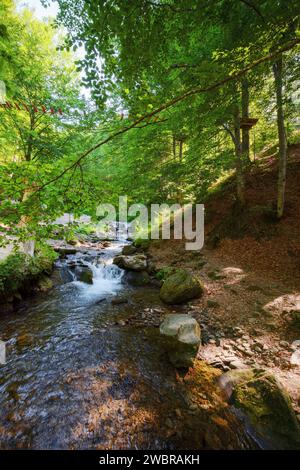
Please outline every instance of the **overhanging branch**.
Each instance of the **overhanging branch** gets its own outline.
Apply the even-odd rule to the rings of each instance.
[[[284,45],[276,51],[274,51],[250,64],[244,68],[211,85],[204,87],[198,86],[193,88],[165,103],[151,112],[140,117],[131,124],[120,129],[96,144],[80,155],[76,160],[57,175],[39,187],[35,192],[43,190],[47,186],[61,178],[69,171],[76,167],[85,158],[94,151],[121,135],[136,127],[142,122],[150,119],[154,116],[184,100],[191,96],[198,94],[212,91],[234,80],[238,79],[244,75],[250,70],[261,64],[273,59],[284,52],[291,50],[298,44],[300,44],[300,38],[297,38],[292,41]]]

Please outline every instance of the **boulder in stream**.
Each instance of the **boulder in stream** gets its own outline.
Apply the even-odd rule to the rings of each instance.
[[[129,271],[125,272],[122,278],[122,283],[126,283],[135,286],[142,286],[146,285],[150,282],[150,278],[149,274],[145,271]]]
[[[93,274],[92,270],[88,267],[84,266],[79,266],[81,267],[76,267],[75,271],[76,279],[80,281],[89,284],[93,284]]]
[[[127,256],[123,255],[119,255],[114,258],[113,263],[120,267],[120,268],[135,271],[142,271],[146,269],[147,267],[147,258],[145,255],[141,254],[136,254],[138,255]]]
[[[166,347],[170,361],[175,367],[188,367],[193,366],[194,360],[197,354],[199,346],[201,342],[201,331],[198,322],[188,314],[168,314],[160,326],[160,333],[164,338],[164,346]]]
[[[230,404],[242,411],[249,421],[250,427],[250,432],[255,434],[257,441],[261,444],[263,448],[276,449],[300,449],[300,427],[296,416],[292,407],[290,399],[287,393],[272,374],[264,370],[256,369],[243,369],[230,371],[222,375],[219,380],[221,388],[225,391]]]
[[[122,255],[123,255],[127,256],[132,255],[136,253],[137,249],[134,245],[125,245],[122,250]]]
[[[187,271],[183,269],[175,269],[171,274],[166,277],[160,290],[160,297],[165,303],[170,304],[178,304],[183,303],[195,298],[200,297],[203,292],[203,287],[198,278],[191,274]]]

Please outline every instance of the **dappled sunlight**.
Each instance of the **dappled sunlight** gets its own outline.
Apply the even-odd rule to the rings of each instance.
[[[247,273],[245,273],[243,269],[236,267],[232,266],[221,269],[220,271],[226,278],[226,282],[233,285],[235,284],[239,284],[239,283],[247,278]]]

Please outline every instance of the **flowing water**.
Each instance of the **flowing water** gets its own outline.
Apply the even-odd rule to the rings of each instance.
[[[112,259],[122,249],[122,242],[118,241],[101,251],[67,256],[67,261],[60,261],[57,268],[68,277],[69,282],[57,286],[49,292],[23,302],[15,312],[0,315],[0,337],[7,344],[7,364],[0,366],[0,448],[67,449],[77,448],[112,449],[160,449],[218,447],[246,447],[251,445],[233,418],[233,432],[221,433],[205,411],[198,415],[196,409],[191,409],[183,386],[176,378],[174,370],[167,361],[154,319],[151,324],[145,324],[142,312],[149,306],[161,308],[156,288],[130,288],[122,283],[123,271],[111,263]],[[79,259],[93,271],[93,284],[89,285],[76,280],[72,267]],[[126,296],[128,303],[113,305],[110,300],[116,296]]]

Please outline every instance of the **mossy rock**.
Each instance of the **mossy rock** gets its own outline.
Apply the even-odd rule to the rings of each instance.
[[[192,299],[200,297],[202,294],[204,289],[198,278],[197,278],[184,269],[175,269],[175,271],[171,274],[166,277],[160,291],[160,297],[165,303],[170,304],[178,304],[186,302]]]
[[[273,375],[263,370],[251,369],[247,370],[239,370],[226,373],[221,380],[227,379],[227,386],[230,381],[232,390],[230,398],[230,403],[244,412],[263,446],[272,449],[300,449],[300,427],[296,416],[293,410],[290,399],[286,391],[282,388]]]
[[[93,274],[92,270],[88,267],[77,267],[75,270],[75,274],[77,279],[82,282],[89,284],[93,284]]]
[[[177,272],[178,270],[178,268],[168,266],[168,267],[161,268],[158,272],[157,272],[155,277],[159,280],[164,280],[169,276]]]
[[[125,245],[122,250],[122,254],[126,256],[135,254],[137,250],[135,246],[131,245]]]

